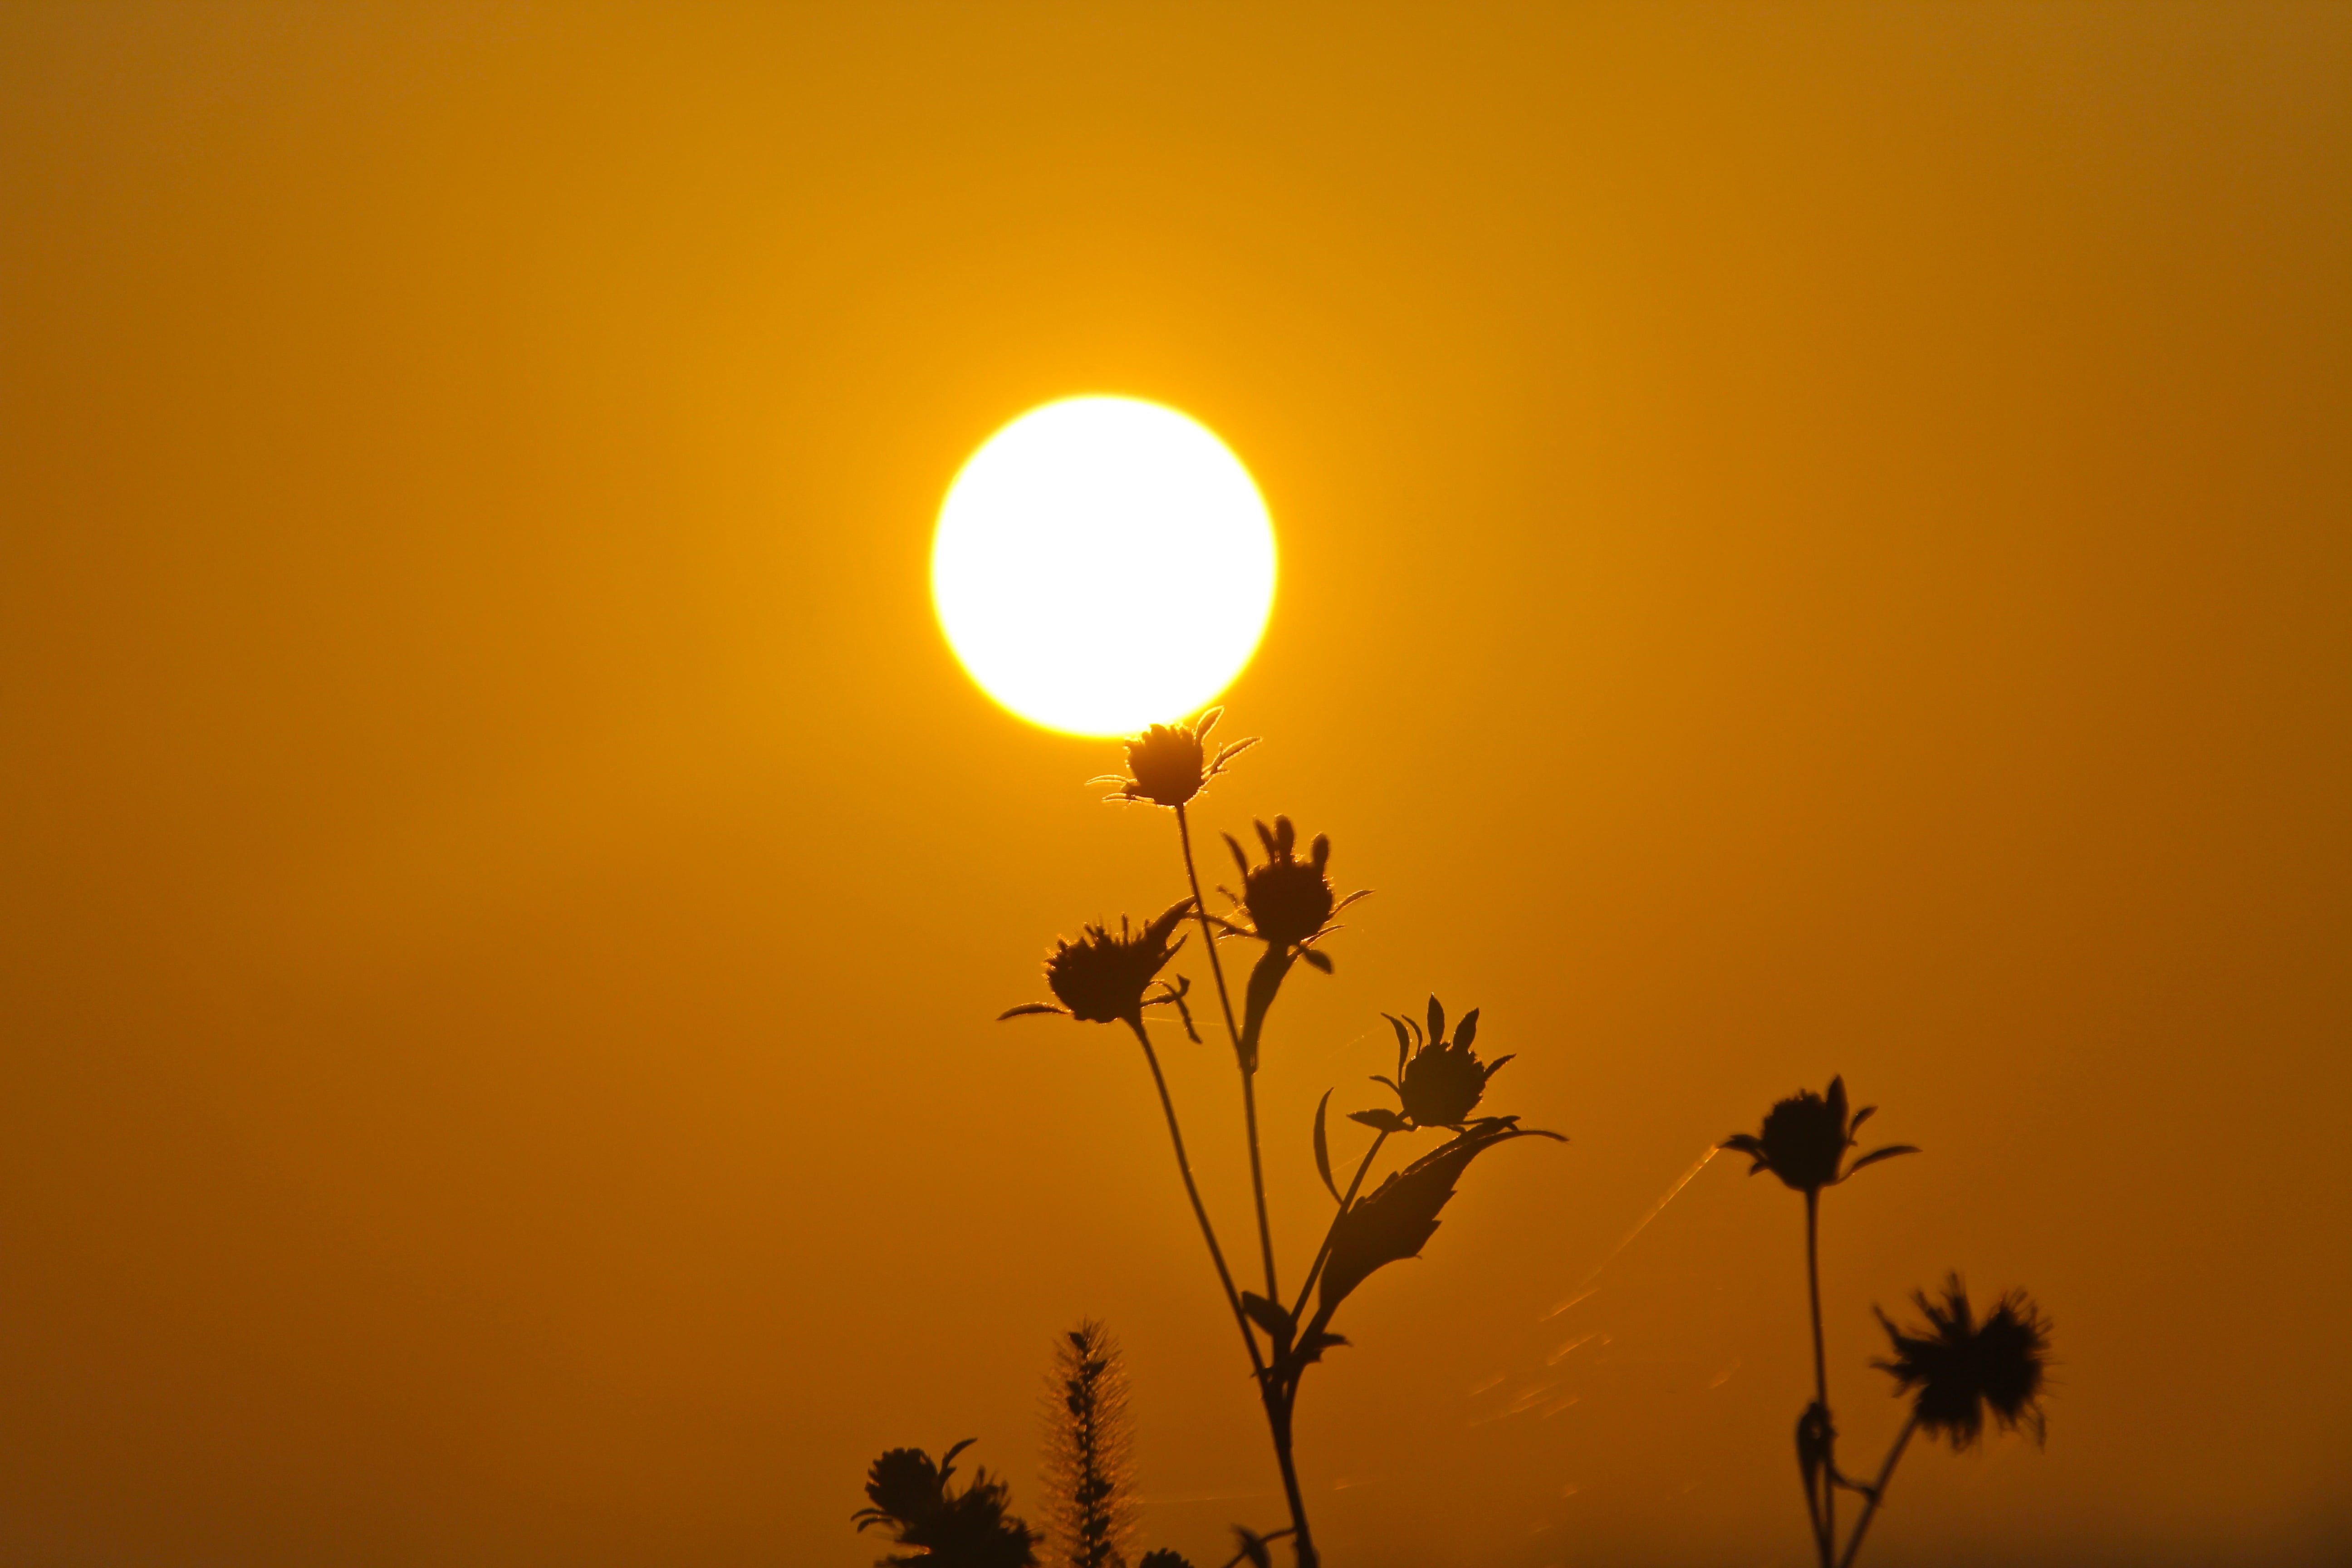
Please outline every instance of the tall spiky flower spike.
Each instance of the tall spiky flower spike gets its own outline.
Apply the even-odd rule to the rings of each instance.
[[[1128,1384],[1118,1346],[1101,1321],[1087,1320],[1057,1338],[1044,1399],[1045,1434],[1044,1479],[1054,1568],[1126,1568],[1139,1512],[1133,1497],[1132,1428],[1128,1408]]]
[[[1089,782],[1119,785],[1106,800],[1152,804],[1175,809],[1190,802],[1240,753],[1258,742],[1255,736],[1232,742],[1212,753],[1207,740],[1222,715],[1222,707],[1212,707],[1190,723],[1155,724],[1125,742],[1129,773],[1104,775]]]

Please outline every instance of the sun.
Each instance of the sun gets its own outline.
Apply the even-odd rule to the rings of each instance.
[[[1005,709],[1046,728],[1089,735],[1119,735],[1187,715],[1210,702],[1240,673],[1255,652],[1271,610],[1276,569],[1273,526],[1249,472],[1215,435],[1192,418],[1162,405],[1120,396],[1083,396],[1042,405],[999,429],[962,465],[941,507],[931,555],[933,600],[947,640],[973,679]]]

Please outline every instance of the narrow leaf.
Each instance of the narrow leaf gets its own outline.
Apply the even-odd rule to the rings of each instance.
[[[1427,1040],[1434,1047],[1444,1039],[1445,1013],[1438,998],[1433,994],[1429,999],[1427,1010],[1428,1023]]]
[[[1476,1035],[1479,1009],[1474,1008],[1463,1016],[1457,1026],[1455,1043],[1458,1047],[1465,1050],[1470,1049]]]
[[[1313,1127],[1313,1149],[1318,1173],[1336,1202],[1340,1201],[1330,1166],[1327,1131],[1328,1104],[1333,1090],[1328,1090],[1318,1103]]]
[[[1228,846],[1244,884],[1249,871],[1249,864],[1243,847],[1231,833],[1221,835]]]
[[[1053,1005],[1039,1003],[1032,1003],[1013,1007],[999,1015],[996,1021],[1003,1021],[1016,1016],[1045,1014],[1065,1015],[1066,1009]]]
[[[1333,961],[1326,954],[1312,948],[1302,948],[1299,952],[1299,958],[1319,972],[1328,974],[1333,971]]]
[[[1848,1177],[1864,1167],[1885,1159],[1921,1152],[1917,1147],[1906,1145],[1895,1145],[1879,1149],[1855,1161],[1846,1173]]]
[[[1381,1108],[1348,1113],[1348,1119],[1386,1132],[1400,1133],[1409,1131],[1407,1124],[1397,1113]]]
[[[1402,1076],[1410,1047],[1409,1038],[1404,1020],[1391,1015],[1381,1015],[1390,1022],[1395,1033],[1399,1048],[1398,1064],[1398,1077]]]

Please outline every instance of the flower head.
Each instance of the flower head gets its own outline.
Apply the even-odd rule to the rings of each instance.
[[[1881,1311],[1877,1313],[1892,1342],[1893,1359],[1873,1363],[1895,1378],[1897,1394],[1915,1393],[1914,1415],[1929,1435],[1946,1436],[1957,1450],[1968,1448],[1981,1436],[1987,1410],[2004,1432],[2027,1426],[2041,1442],[2046,1426],[2039,1398],[2045,1381],[2050,1324],[2021,1289],[2003,1294],[1981,1321],[1977,1321],[1958,1274],[1949,1276],[1940,1303],[1920,1290],[1913,1298],[1928,1321],[1926,1329],[1900,1330]]]
[[[1433,994],[1428,1003],[1426,1034],[1419,1022],[1387,1016],[1399,1042],[1399,1067],[1396,1079],[1375,1074],[1375,1080],[1388,1085],[1401,1099],[1403,1121],[1412,1128],[1445,1127],[1460,1131],[1480,1101],[1487,1080],[1511,1058],[1509,1054],[1484,1065],[1471,1049],[1480,1016],[1475,1008],[1462,1017],[1450,1044],[1445,1038],[1445,1015],[1441,1003]]]
[[[1087,924],[1076,942],[1059,937],[1045,965],[1047,984],[1060,1005],[1033,1003],[1007,1010],[999,1019],[1036,1013],[1061,1013],[1085,1022],[1139,1024],[1143,1007],[1173,1002],[1182,1013],[1184,986],[1159,980],[1159,973],[1182,944],[1182,938],[1170,939],[1193,905],[1189,897],[1174,904],[1138,930],[1123,916],[1116,934],[1100,923]],[[1146,998],[1156,984],[1163,994]]]
[[[1855,1131],[1877,1108],[1866,1106],[1848,1118],[1846,1092],[1841,1077],[1832,1077],[1825,1097],[1805,1089],[1775,1104],[1766,1117],[1759,1135],[1734,1134],[1720,1145],[1750,1155],[1753,1161],[1750,1175],[1769,1169],[1790,1188],[1811,1194],[1846,1179],[1864,1166],[1896,1155],[1919,1152],[1909,1144],[1882,1147],[1844,1167],[1845,1152],[1855,1144]]]
[[[1128,774],[1108,775],[1092,782],[1118,784],[1120,787],[1107,799],[1181,807],[1195,796],[1240,752],[1257,742],[1255,736],[1232,742],[1211,754],[1206,741],[1222,714],[1222,708],[1211,708],[1189,724],[1153,724],[1143,733],[1126,742]]]
[[[1331,849],[1328,836],[1317,835],[1305,859],[1296,857],[1297,831],[1287,816],[1277,816],[1271,829],[1263,821],[1254,825],[1267,858],[1253,867],[1237,840],[1224,836],[1244,881],[1237,901],[1247,925],[1226,921],[1227,931],[1264,941],[1276,952],[1299,951],[1315,967],[1328,970],[1328,959],[1312,952],[1313,944],[1330,931],[1330,919],[1348,904],[1366,896],[1362,891],[1339,900],[1326,873]]]

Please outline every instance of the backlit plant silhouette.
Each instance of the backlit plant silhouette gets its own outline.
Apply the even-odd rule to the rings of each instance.
[[[852,1515],[860,1531],[879,1525],[895,1543],[910,1550],[878,1559],[877,1568],[1037,1568],[1034,1547],[1039,1537],[1022,1520],[1009,1514],[1010,1490],[1004,1481],[990,1479],[984,1468],[976,1470],[971,1483],[959,1493],[950,1484],[955,1458],[973,1439],[954,1444],[936,1464],[922,1448],[898,1448],[887,1451],[870,1466],[866,1490],[871,1505]]]
[[[1254,861],[1233,835],[1224,836],[1240,880],[1224,914],[1212,913],[1202,895],[1187,808],[1254,740],[1209,746],[1221,710],[1213,709],[1190,724],[1156,725],[1127,744],[1128,769],[1109,799],[1169,808],[1173,814],[1188,893],[1141,926],[1087,924],[1076,942],[1058,938],[1045,968],[1055,1002],[1017,1005],[1001,1016],[1059,1013],[1079,1021],[1125,1026],[1138,1042],[1153,1081],[1181,1178],[1252,1370],[1288,1506],[1288,1526],[1261,1534],[1237,1525],[1238,1562],[1267,1566],[1270,1542],[1286,1536],[1299,1568],[1319,1562],[1294,1463],[1294,1413],[1305,1372],[1347,1341],[1329,1327],[1340,1305],[1377,1269],[1421,1253],[1468,1163],[1489,1148],[1522,1136],[1561,1136],[1518,1126],[1517,1116],[1475,1116],[1488,1080],[1507,1058],[1484,1066],[1473,1052],[1478,1013],[1466,1013],[1448,1041],[1444,1009],[1431,997],[1424,1024],[1390,1017],[1399,1046],[1395,1078],[1381,1077],[1400,1104],[1348,1113],[1375,1133],[1343,1193],[1332,1177],[1325,1093],[1310,1130],[1317,1167],[1338,1208],[1286,1307],[1267,1211],[1255,1084],[1268,1020],[1284,983],[1299,963],[1328,974],[1334,918],[1363,893],[1339,896],[1330,879],[1331,844],[1320,835],[1304,847],[1287,816],[1253,825],[1263,858]],[[1144,1018],[1147,1008],[1171,1006],[1195,1044],[1187,979],[1162,976],[1186,939],[1176,932],[1189,918],[1200,935],[1238,1076],[1263,1292],[1237,1284],[1192,1170],[1176,1107]],[[1388,1140],[1434,1131],[1450,1132],[1448,1140],[1392,1171],[1367,1195],[1362,1189]],[[1217,944],[1225,940],[1258,943],[1237,1013]]]
[[[1855,1481],[1838,1469],[1835,1453],[1837,1433],[1828,1392],[1819,1272],[1819,1225],[1821,1194],[1872,1163],[1919,1151],[1908,1144],[1887,1145],[1846,1163],[1859,1129],[1876,1109],[1868,1106],[1851,1114],[1842,1077],[1833,1077],[1824,1095],[1803,1090],[1773,1105],[1758,1134],[1733,1134],[1720,1145],[1751,1156],[1750,1175],[1769,1170],[1806,1199],[1805,1241],[1815,1396],[1798,1420],[1795,1448],[1820,1568],[1847,1568],[1854,1560],[1910,1437],[1921,1427],[1965,1450],[1980,1435],[1987,1409],[2003,1430],[2030,1426],[2039,1442],[2044,1429],[2039,1400],[2047,1360],[2048,1324],[2022,1291],[2005,1294],[1979,1323],[1957,1272],[1949,1278],[1940,1304],[1919,1291],[1914,1299],[1929,1321],[1927,1328],[1906,1331],[1878,1313],[1892,1342],[1895,1359],[1873,1363],[1895,1378],[1897,1394],[1912,1394],[1911,1411],[1872,1482]],[[1836,1493],[1841,1488],[1861,1495],[1864,1506],[1842,1552],[1837,1539]]]
[[[1045,1448],[1044,1479],[1051,1568],[1126,1568],[1139,1512],[1132,1497],[1132,1436],[1126,1380],[1118,1348],[1101,1323],[1088,1319],[1058,1339],[1045,1395]]]

